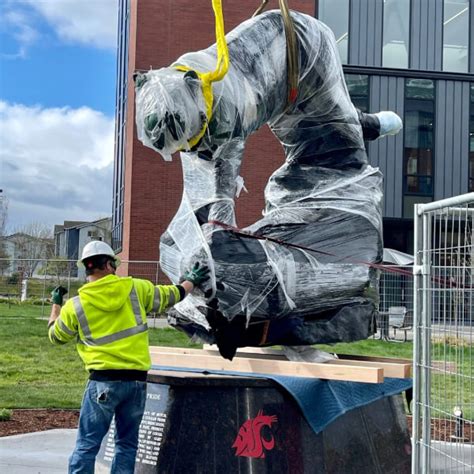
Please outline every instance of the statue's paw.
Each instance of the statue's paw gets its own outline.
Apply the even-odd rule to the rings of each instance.
[[[378,118],[380,123],[380,136],[382,137],[388,135],[396,135],[403,128],[403,124],[401,118],[395,113],[391,111],[382,111],[375,114]]]

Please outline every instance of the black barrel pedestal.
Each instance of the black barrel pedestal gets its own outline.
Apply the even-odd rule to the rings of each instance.
[[[135,473],[140,474],[156,473],[203,474],[264,474],[332,473],[336,474],[409,473],[411,461],[409,435],[401,396],[386,397],[362,407],[353,409],[336,419],[317,435],[310,427],[293,398],[275,382],[265,379],[172,372],[152,372],[149,377],[146,411],[140,431],[140,443]],[[113,426],[99,452],[96,473],[109,472],[113,450]],[[315,409],[325,410],[315,399]]]

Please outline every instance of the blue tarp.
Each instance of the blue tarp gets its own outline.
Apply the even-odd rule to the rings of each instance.
[[[366,405],[382,398],[400,393],[412,387],[412,379],[385,378],[384,383],[374,384],[342,381],[324,380],[312,378],[281,376],[270,374],[263,374],[208,370],[193,368],[180,368],[155,365],[151,369],[166,371],[175,371],[205,373],[229,376],[246,376],[254,378],[263,378],[273,380],[286,390],[294,399],[301,409],[308,423],[316,433],[320,432],[335,419],[352,409]]]

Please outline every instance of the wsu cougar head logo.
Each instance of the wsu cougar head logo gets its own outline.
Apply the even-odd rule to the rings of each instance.
[[[265,458],[264,448],[268,450],[274,449],[275,441],[272,435],[269,440],[264,439],[261,433],[262,428],[266,426],[270,428],[272,424],[277,422],[277,417],[274,415],[263,415],[263,411],[261,409],[255,418],[249,419],[243,423],[233,444],[232,447],[237,449],[236,450],[235,456],[241,456],[259,458]]]

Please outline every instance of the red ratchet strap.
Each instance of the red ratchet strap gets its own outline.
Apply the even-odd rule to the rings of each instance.
[[[289,92],[289,96],[288,99],[291,104],[292,104],[296,101],[298,93],[298,89],[296,88],[291,88]]]
[[[242,230],[236,227],[216,220],[212,220],[207,223],[212,224],[222,227],[222,228],[240,236],[260,240],[264,240],[288,247],[295,248],[319,254],[329,256],[336,257],[335,254],[319,250],[296,244],[291,243],[278,239],[266,236],[256,234]],[[398,268],[393,268],[386,265],[363,261],[349,260],[349,257],[346,257],[347,263],[353,264],[364,265],[389,272],[401,274],[409,276],[413,276],[412,271]]]

